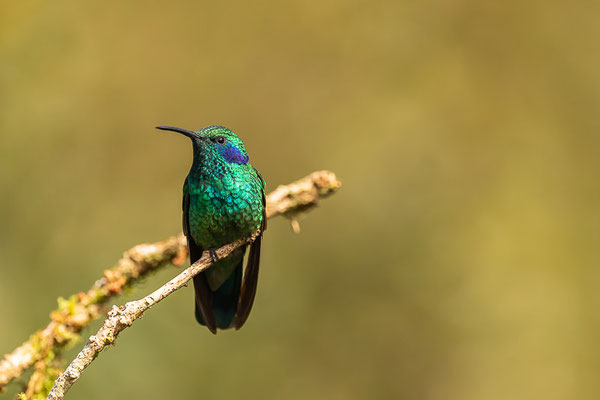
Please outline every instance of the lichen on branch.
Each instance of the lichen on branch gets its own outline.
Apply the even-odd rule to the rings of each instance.
[[[125,287],[132,286],[142,278],[167,265],[182,265],[187,257],[187,249],[183,235],[150,244],[140,244],[126,251],[114,267],[105,270],[102,278],[95,282],[87,292],[81,292],[66,299],[59,299],[59,307],[50,314],[51,322],[44,328],[34,333],[29,340],[10,353],[6,354],[0,362],[0,393],[7,384],[38,362],[45,361],[37,364],[36,373],[31,377],[39,381],[29,383],[27,397],[28,399],[35,390],[29,388],[46,387],[37,382],[44,379],[42,371],[51,369],[49,355],[53,357],[66,345],[74,343],[79,337],[79,332],[102,314],[103,306],[110,300],[121,293]],[[294,222],[298,213],[305,211],[317,205],[320,199],[328,196],[341,187],[341,183],[331,171],[317,171],[302,179],[287,185],[282,185],[267,196],[267,218],[283,214]],[[114,316],[118,316],[116,326],[121,326],[122,330],[136,319],[135,314],[130,314],[131,308],[124,309],[113,306],[107,320]],[[85,349],[92,350],[101,344],[100,351],[106,344],[114,342],[119,331],[107,329],[107,337],[97,334],[91,337]],[[194,265],[198,268],[208,268],[209,264],[195,265],[203,261],[204,256]],[[154,301],[154,293],[139,301]],[[237,247],[253,238],[244,238],[237,242]],[[128,318],[124,319],[120,312],[127,312]],[[231,244],[223,247],[219,250],[225,252]],[[193,266],[181,273],[191,270]],[[126,319],[134,316],[132,320]],[[153,303],[140,312],[150,307]]]

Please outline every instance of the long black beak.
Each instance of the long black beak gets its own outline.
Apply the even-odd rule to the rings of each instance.
[[[192,131],[186,129],[168,126],[157,126],[156,129],[168,131],[173,131],[184,135],[190,138],[194,139],[199,137],[200,136],[196,133]]]

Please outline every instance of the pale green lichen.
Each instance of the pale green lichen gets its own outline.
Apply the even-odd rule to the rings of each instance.
[[[114,344],[114,343],[116,339],[114,336],[112,332],[109,332],[106,338],[105,337],[104,343],[105,345],[109,345]]]
[[[64,343],[65,347],[69,348],[78,341],[80,340],[80,335],[62,324],[59,324],[54,332],[59,343]]]
[[[98,289],[88,292],[89,297],[88,298],[88,304],[96,304],[105,302],[108,298],[106,294],[103,290]]]
[[[69,299],[65,299],[62,297],[58,297],[57,301],[58,305],[58,311],[61,312],[65,313],[68,315],[73,315],[75,311],[75,309],[78,303],[78,299],[77,295],[73,295],[68,298]]]
[[[34,396],[34,400],[41,400],[46,399],[60,373],[62,372],[61,370],[52,366],[46,367],[44,378],[40,392],[38,393],[39,397]]]
[[[44,348],[45,347],[41,337],[41,332],[39,331],[34,334],[30,336],[30,341],[29,341],[34,350],[36,354],[41,354]]]

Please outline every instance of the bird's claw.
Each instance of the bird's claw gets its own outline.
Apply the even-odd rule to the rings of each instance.
[[[209,253],[210,256],[213,263],[217,262],[218,261],[218,257],[215,250],[213,249],[208,249]]]

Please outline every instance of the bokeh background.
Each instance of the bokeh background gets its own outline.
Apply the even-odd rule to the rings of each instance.
[[[599,195],[600,28],[598,3],[442,1],[319,1],[260,2],[8,0],[0,8],[0,353],[8,352],[45,324],[57,298],[85,289],[128,248],[138,243],[158,240],[180,232],[181,185],[191,162],[191,144],[183,137],[153,130],[160,123],[195,129],[217,122],[233,129],[244,139],[254,165],[261,171],[271,189],[319,169],[333,169],[344,181],[343,189],[301,220],[302,234],[294,235],[284,219],[272,220],[265,238],[261,279],[253,313],[243,330],[214,336],[194,322],[192,289],[182,290],[152,310],[95,361],[68,395],[73,399],[139,398],[268,399],[597,399],[600,394]],[[176,273],[172,267],[147,280],[117,302],[141,297]],[[9,399],[21,388],[17,382],[2,396]],[[69,359],[82,347],[82,341],[64,355]],[[95,332],[98,322],[83,335]]]

